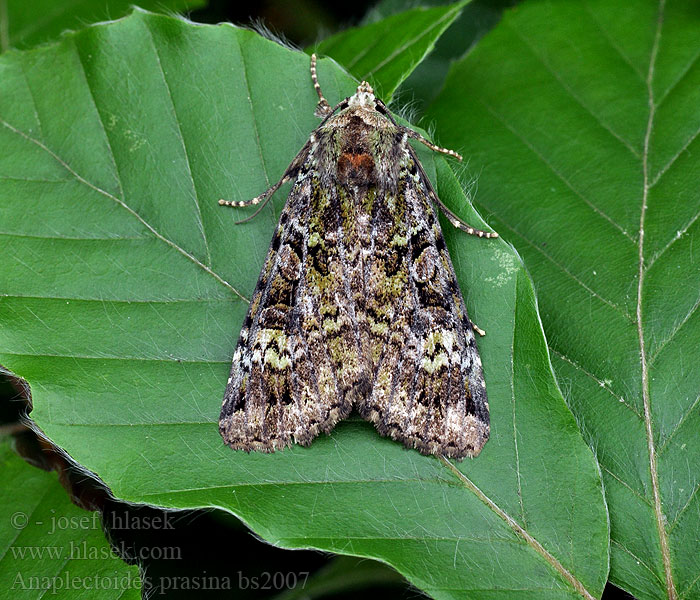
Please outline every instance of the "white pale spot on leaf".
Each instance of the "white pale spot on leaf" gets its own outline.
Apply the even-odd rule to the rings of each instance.
[[[483,279],[486,281],[494,284],[498,287],[505,285],[511,280],[513,274],[516,273],[519,267],[515,258],[511,253],[503,249],[497,247],[493,249],[492,260],[498,262],[500,271],[496,277],[488,277]]]

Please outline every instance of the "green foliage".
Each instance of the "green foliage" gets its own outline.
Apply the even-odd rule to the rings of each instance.
[[[371,24],[343,31],[322,41],[314,47],[317,54],[331,56],[359,80],[365,80],[377,87],[377,92],[387,104],[397,87],[403,82],[432,50],[437,40],[459,15],[467,1],[431,8],[419,7],[393,15]]]
[[[397,93],[401,101],[410,101],[412,110],[419,114],[434,100],[442,88],[452,62],[462,57],[489,31],[499,22],[504,11],[521,0],[471,0],[464,7],[457,18],[453,21],[436,42],[434,48],[417,66],[401,86]],[[382,0],[369,10],[367,19],[378,20],[415,6],[414,0]],[[421,0],[421,6],[442,5],[445,0]]]
[[[607,576],[607,518],[597,466],[555,384],[530,282],[515,251],[500,240],[486,241],[466,236],[444,223],[445,233],[471,316],[489,334],[480,341],[492,413],[492,437],[478,459],[457,464],[409,451],[378,435],[368,423],[351,419],[307,449],[298,447],[270,455],[234,452],[224,447],[215,426],[237,334],[284,199],[284,189],[258,217],[242,226],[233,223],[249,213],[218,207],[217,198],[249,199],[276,181],[317,122],[307,57],[232,26],[194,26],[175,19],[138,12],[124,21],[87,28],[53,46],[22,53],[10,52],[0,60],[0,145],[10,151],[0,154],[0,233],[6,258],[0,267],[0,361],[32,385],[35,421],[53,441],[106,482],[119,498],[169,507],[219,507],[233,512],[269,541],[289,548],[310,547],[383,560],[435,598],[462,597],[473,590],[516,598],[599,597]],[[448,162],[420,151],[442,199],[475,226],[480,224]],[[319,63],[320,80],[331,104],[353,91],[356,83],[327,59]],[[396,81],[390,72],[384,90]]]
[[[0,498],[3,514],[0,525],[0,595],[7,598],[27,599],[52,598],[110,599],[135,600],[140,598],[139,568],[127,565],[113,554],[103,534],[98,513],[85,511],[72,504],[54,473],[48,473],[27,464],[12,451],[6,441],[0,443],[0,471],[2,475]]]
[[[700,341],[699,188],[700,73],[698,31],[700,10],[694,1],[636,2],[633,7],[598,0],[584,3],[537,2],[520,5],[453,70],[440,97],[429,112],[443,142],[468,155],[472,172],[479,173],[478,207],[493,218],[495,228],[518,248],[533,276],[556,373],[569,405],[601,466],[611,518],[611,580],[640,599],[694,597],[700,595],[700,556],[696,548],[700,525],[700,455],[697,348]]]
[[[128,13],[135,4],[133,0],[103,0],[96,2],[89,0],[70,1],[66,0],[0,0],[0,53],[12,47],[21,48],[29,48],[56,38],[64,30],[81,28],[90,23],[119,18]],[[139,0],[138,5],[145,9],[160,11],[180,12],[205,5],[206,0]]]

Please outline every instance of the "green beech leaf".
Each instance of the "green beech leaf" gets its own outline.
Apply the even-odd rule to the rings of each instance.
[[[0,61],[0,144],[9,151],[0,154],[0,233],[6,258],[0,265],[0,363],[27,379],[32,388],[35,421],[51,439],[97,475],[122,499],[171,507],[219,507],[236,514],[266,540],[288,548],[309,547],[383,560],[435,598],[457,598],[469,593],[518,598],[592,598],[600,595],[607,575],[607,519],[597,466],[555,384],[531,286],[515,251],[500,240],[482,240],[462,233],[442,222],[471,317],[489,333],[479,343],[491,403],[492,435],[479,458],[459,463],[423,456],[379,435],[370,424],[352,417],[305,449],[298,446],[272,454],[234,452],[221,443],[217,422],[234,346],[289,185],[248,224],[233,224],[252,212],[219,207],[217,199],[248,200],[276,181],[319,121],[312,115],[317,100],[309,75],[309,58],[247,31],[228,26],[196,26],[174,19],[139,12],[119,22],[87,28],[51,47],[7,54]],[[421,146],[421,154],[442,199],[477,227],[483,223],[470,206],[450,165]],[[330,60],[319,62],[319,79],[330,102],[337,102],[357,85]]]
[[[479,177],[478,205],[522,253],[536,283],[544,325],[558,378],[569,404],[601,466],[611,517],[611,581],[643,600],[655,598],[694,598],[700,596],[700,553],[696,550],[700,523],[700,423],[697,348],[700,337],[700,245],[698,241],[700,201],[700,61],[700,8],[694,1],[639,1],[632,7],[598,0],[583,3],[527,2],[516,9],[453,70],[443,93],[429,112],[444,142],[462,151]]]
[[[518,0],[471,0],[464,8],[459,15],[441,35],[434,48],[401,85],[398,96],[411,101],[411,114],[421,114],[436,97],[443,86],[452,62],[464,56],[476,42],[499,22],[504,10],[518,2]],[[406,9],[408,5],[414,6],[413,0],[383,0],[371,8],[369,14],[373,17],[387,16]],[[442,0],[421,0],[421,6],[441,5]],[[407,93],[404,97],[402,89]]]
[[[389,102],[396,88],[403,82],[434,47],[436,41],[458,16],[467,2],[459,2],[432,8],[418,7],[386,18],[380,21],[359,27],[349,29],[326,39],[314,47],[318,54],[332,57],[342,65],[359,80],[366,80],[377,87],[377,91],[385,102]]]
[[[93,0],[0,0],[0,52],[4,52],[11,47],[26,48],[54,39],[63,31],[69,29],[77,29],[94,22],[121,17],[127,13],[134,4],[134,0],[101,0],[97,2]],[[207,0],[138,0],[138,5],[145,9],[178,12],[203,6]]]
[[[27,599],[52,598],[110,599],[133,600],[140,598],[141,583],[137,566],[129,566],[112,553],[110,546],[103,533],[99,513],[83,510],[72,504],[65,490],[59,482],[55,473],[48,473],[28,464],[14,453],[6,441],[0,441],[0,471],[2,479],[0,490],[0,504],[3,514],[0,520],[0,595],[7,598]]]

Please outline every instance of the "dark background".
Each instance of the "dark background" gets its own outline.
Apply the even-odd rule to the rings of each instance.
[[[228,0],[209,0],[208,7],[191,12],[190,17],[193,21],[205,23],[215,23],[228,21],[236,24],[248,26],[254,23],[262,23],[274,33],[282,34],[287,40],[300,47],[311,44],[318,39],[348,26],[357,25],[375,2],[364,0],[325,2],[310,0],[269,0],[257,2],[236,2]]]

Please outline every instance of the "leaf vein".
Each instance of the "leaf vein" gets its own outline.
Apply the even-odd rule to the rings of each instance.
[[[96,192],[112,200],[121,206],[144,225],[157,238],[180,253],[201,268],[245,302],[249,302],[248,298],[242,295],[238,290],[210,268],[177,244],[160,233],[124,201],[89,181],[76,172],[73,168],[50,149],[46,145],[16,128],[0,117],[0,123],[11,131],[36,145],[48,154],[74,176],[77,180]]]
[[[520,506],[521,515],[521,519],[526,529],[527,527],[527,521],[525,516],[525,512],[522,493],[521,474],[516,422],[516,407],[514,386],[515,374],[514,345],[515,347],[515,326],[512,333],[510,348],[510,381],[513,431],[516,473],[517,479],[517,493]]]
[[[500,518],[534,550],[569,584],[582,596],[588,600],[594,600],[594,597],[574,575],[555,557],[519,524],[493,501],[451,462],[442,455],[440,460],[458,479],[470,491]]]
[[[698,49],[685,68],[681,72],[677,78],[667,89],[662,96],[658,101],[656,105],[657,109],[663,104],[666,99],[670,94],[677,86],[688,74],[696,64],[700,58],[700,45]]]
[[[700,295],[694,305],[686,315],[673,329],[669,335],[658,347],[656,351],[649,359],[649,366],[653,365],[653,364],[662,351],[673,339],[676,335],[686,324],[697,310],[700,305]]]
[[[32,521],[32,518],[40,505],[52,491],[51,486],[48,486],[41,490],[41,497],[37,498],[37,502],[31,508],[28,513],[25,513],[26,517],[26,522],[31,525]],[[3,544],[5,545],[5,550],[0,556],[0,562],[4,559],[9,548],[13,546],[15,542],[21,534],[23,530],[23,527],[12,527],[15,531],[11,540],[3,540]],[[23,512],[27,510],[27,506],[23,506]]]
[[[643,416],[634,406],[630,404],[622,397],[617,394],[606,385],[605,381],[600,379],[594,374],[590,372],[564,354],[555,349],[550,344],[550,351],[561,359],[580,371],[597,383],[600,387],[606,391],[620,403],[622,404],[636,415],[640,421],[643,421]]]
[[[700,394],[695,400],[690,407],[682,416],[676,424],[674,425],[669,434],[658,449],[658,455],[661,455],[663,453],[670,442],[675,436],[680,429],[683,424],[692,413],[700,404]]]
[[[603,211],[589,200],[573,186],[563,174],[561,173],[524,137],[509,123],[491,107],[482,100],[477,100],[497,119],[526,147],[567,187],[573,192],[573,194],[591,208],[595,214],[609,222],[613,226],[626,238],[633,243],[635,241],[627,231]]]
[[[121,178],[112,146],[101,114],[97,106],[93,90],[88,77],[86,69],[75,38],[71,38],[73,48],[77,56],[84,82],[89,95],[103,135],[105,143],[109,151],[109,157],[113,170],[112,174],[116,182],[120,199],[125,202],[125,194],[121,182]]]
[[[9,20],[8,15],[7,0],[0,0],[0,54],[8,50],[10,46],[9,31]]]
[[[700,133],[700,129],[698,129],[682,146],[676,154],[671,158],[667,164],[663,166],[652,181],[649,186],[651,188],[655,186],[662,177],[670,168],[676,161],[680,157],[683,152],[687,150],[689,146],[693,143]]]
[[[294,486],[337,485],[374,484],[394,484],[399,485],[417,483],[429,483],[441,486],[446,485],[459,488],[464,487],[458,482],[445,480],[438,477],[432,478],[400,478],[375,478],[339,479],[315,480],[286,480],[239,482],[228,484],[174,489],[145,493],[143,497],[160,496],[166,494],[183,493],[241,488]]]
[[[71,183],[74,181],[70,178],[66,179],[48,179],[38,178],[20,177],[4,175],[0,175],[0,181],[17,181],[29,183],[45,183],[54,184],[67,183]]]
[[[47,24],[65,14],[70,14],[76,7],[85,2],[85,0],[66,0],[62,2],[53,3],[53,9],[42,13],[41,18],[29,20],[26,25],[15,31],[15,38],[21,40],[38,31]]]
[[[700,573],[687,587],[681,594],[681,598],[686,598],[689,593],[695,586],[700,580]]]
[[[630,67],[638,76],[640,81],[644,84],[645,77],[641,70],[634,65],[626,54],[625,54],[608,34],[605,30],[593,11],[590,9],[589,2],[585,1],[583,5],[586,11],[596,25],[601,35],[606,41]]]
[[[75,237],[59,235],[52,236],[10,232],[6,232],[0,231],[0,236],[19,238],[46,240],[62,240],[60,241],[90,242],[95,241],[100,242],[123,241],[150,240],[152,236],[122,236],[100,237]],[[1,296],[5,294],[0,294]]]
[[[668,529],[669,533],[671,533],[680,520],[680,519],[684,513],[689,507],[692,501],[697,494],[700,489],[700,483],[698,483],[693,490],[684,506],[680,510],[676,515],[673,521],[670,525]]]
[[[197,225],[203,240],[206,256],[206,265],[212,267],[212,262],[210,250],[203,221],[198,191],[192,172],[189,154],[180,123],[170,85],[163,68],[161,58],[156,45],[151,28],[148,24],[146,27],[149,33],[149,38],[158,67],[160,73],[163,81],[171,109],[173,118],[177,127],[178,139],[181,145],[184,156],[187,173],[192,187],[193,199],[196,209]]]
[[[182,298],[154,299],[107,299],[103,297],[95,298],[68,296],[47,296],[28,294],[18,294],[0,293],[0,298],[32,299],[83,302],[98,302],[102,304],[129,304],[133,305],[146,304],[152,305],[161,304],[192,303],[198,304],[219,302],[224,303],[232,302],[230,298],[208,298],[204,297]]]
[[[645,271],[649,271],[655,262],[677,241],[686,233],[691,226],[693,226],[700,216],[700,212],[691,218],[689,222],[680,230],[676,234],[659,252],[650,259],[645,267]]]
[[[392,60],[404,52],[410,47],[426,36],[435,29],[442,25],[443,22],[453,18],[455,12],[462,10],[459,6],[447,12],[440,18],[432,22],[428,28],[422,30],[419,34],[408,40],[398,47],[387,57],[380,62],[370,71],[363,76],[363,80],[377,72]],[[424,54],[424,56],[430,51],[429,47]]]
[[[159,357],[133,356],[97,355],[64,354],[32,352],[31,354],[1,350],[0,355],[7,356],[38,358],[36,357],[47,358],[86,360],[111,361],[131,361],[154,362],[162,362],[176,364],[230,364],[231,360],[195,359],[187,359],[172,357],[163,358]]]
[[[654,509],[651,501],[642,494],[633,488],[626,482],[604,465],[601,462],[601,469],[605,471],[609,475],[619,483],[626,488],[641,501],[650,508]]]
[[[576,95],[571,87],[566,84],[541,55],[536,52],[534,47],[527,38],[526,38],[517,30],[511,26],[507,20],[503,21],[528,48],[534,57],[538,59],[544,67],[560,85],[565,92],[598,123],[601,127],[622,144],[624,145],[635,158],[640,159],[641,157],[639,153],[630,142],[626,140],[603,122],[601,118]]]
[[[44,136],[42,128],[41,121],[37,108],[35,97],[32,89],[30,85],[28,76],[25,69],[24,62],[20,62],[20,67],[29,95],[32,104],[32,108],[39,132],[39,137],[43,140]],[[2,15],[0,15],[0,21],[2,21]]]
[[[663,581],[656,573],[646,562],[636,555],[620,542],[615,539],[611,538],[611,544],[618,546],[622,550],[633,558],[637,563],[641,565],[648,570],[653,577],[661,585],[665,584]]]
[[[523,234],[508,224],[501,221],[501,224],[518,236],[540,253],[566,275],[572,279],[593,296],[617,311],[632,323],[634,319],[621,307],[600,295],[578,278],[535,243],[531,241]],[[481,205],[491,212],[495,212],[482,202]]]

